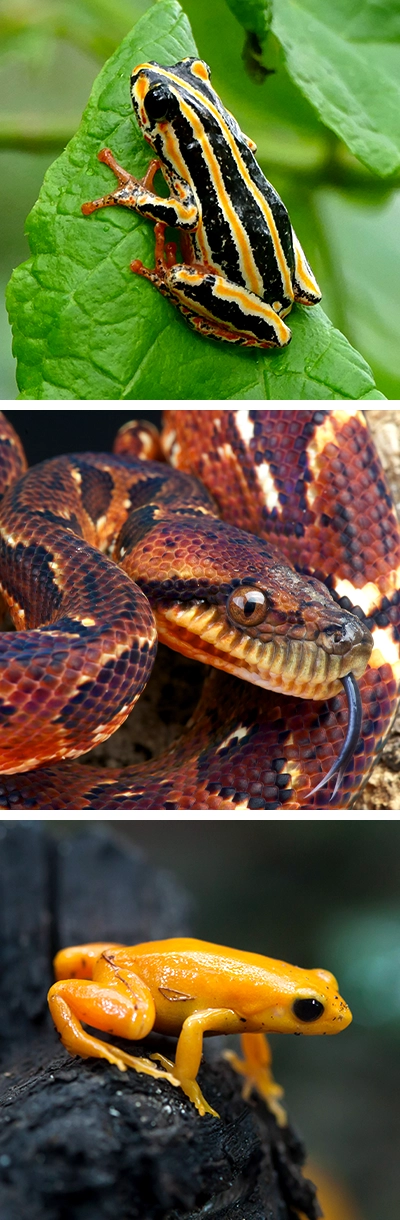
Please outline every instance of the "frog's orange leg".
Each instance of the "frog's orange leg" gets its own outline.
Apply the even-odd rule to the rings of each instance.
[[[180,1084],[184,1092],[196,1107],[200,1114],[209,1113],[215,1117],[219,1117],[218,1113],[209,1106],[202,1094],[196,1079],[200,1066],[203,1044],[203,1036],[206,1031],[214,1033],[225,1033],[236,1032],[238,1021],[237,1014],[228,1009],[208,1009],[194,1013],[185,1019],[178,1041],[174,1063],[160,1054],[150,1056],[161,1062],[163,1066],[171,1071]]]
[[[247,1101],[253,1088],[261,1095],[274,1115],[279,1126],[285,1126],[287,1122],[287,1115],[279,1100],[283,1095],[283,1089],[274,1080],[271,1069],[272,1056],[269,1044],[263,1033],[249,1033],[241,1035],[241,1042],[244,1058],[242,1059],[233,1051],[224,1051],[224,1056],[236,1071],[245,1077],[242,1095]]]
[[[164,234],[168,223],[159,221],[155,227],[155,269],[147,268],[139,258],[130,263],[130,270],[148,280],[182,312],[191,327],[204,335],[244,346],[257,346],[261,347],[284,346],[291,340],[291,331],[274,309],[250,291],[231,282],[215,270],[211,264],[197,264],[190,256],[188,241],[184,242],[184,248],[189,251],[190,263],[176,263],[176,246],[172,243],[164,244]],[[226,306],[230,302],[232,316],[236,321],[226,325],[218,321],[218,309]]]
[[[199,219],[198,205],[192,191],[187,182],[171,171],[168,176],[175,193],[167,198],[155,194],[153,190],[153,182],[156,172],[160,168],[165,179],[164,167],[158,159],[153,159],[142,179],[137,179],[117,163],[110,149],[106,148],[99,152],[98,159],[112,170],[118,180],[118,189],[98,199],[82,204],[81,212],[86,216],[104,207],[119,205],[136,210],[142,215],[157,221],[161,220],[172,226],[182,226],[190,230],[195,229]]]
[[[50,1010],[63,1044],[70,1053],[88,1057],[100,1057],[117,1066],[122,1072],[128,1067],[157,1078],[168,1079],[170,1083],[178,1086],[179,1082],[170,1072],[162,1072],[146,1059],[131,1056],[119,1048],[108,1044],[89,1034],[82,1027],[82,1021],[105,1032],[130,1039],[144,1038],[154,1026],[155,1008],[151,993],[145,984],[130,970],[125,969],[116,959],[118,955],[117,947],[108,945],[100,956],[95,959],[92,969],[95,979],[69,978],[58,981],[50,989],[48,996]],[[99,948],[97,946],[81,946],[79,950]],[[72,949],[70,967],[74,965],[73,958],[74,951],[78,962],[76,951]]]
[[[118,179],[118,189],[97,200],[82,205],[82,211],[85,216],[102,207],[118,205],[122,202],[127,206],[136,206],[128,204],[129,191],[133,184],[136,188],[140,186],[146,191],[153,192],[153,183],[156,172],[162,167],[159,159],[153,159],[142,179],[136,179],[117,162],[110,149],[106,148],[99,151],[98,160],[108,166]],[[121,192],[125,193],[121,200]]]

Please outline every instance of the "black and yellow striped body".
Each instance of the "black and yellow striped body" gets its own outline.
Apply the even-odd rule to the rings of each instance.
[[[132,102],[141,131],[157,157],[141,183],[119,168],[107,149],[101,157],[117,175],[120,190],[84,208],[85,213],[114,202],[133,208],[156,222],[156,266],[153,272],[135,260],[131,269],[149,279],[180,308],[192,326],[203,334],[248,346],[285,346],[292,334],[283,320],[296,300],[308,306],[319,302],[320,292],[293,230],[284,203],[262,172],[254,156],[255,145],[244,135],[234,117],[227,111],[211,85],[207,65],[201,60],[188,58],[169,68],[150,62],[136,66],[131,79]],[[176,263],[175,252],[163,245],[166,225],[177,227],[181,231],[183,263]],[[172,194],[166,200],[153,192],[153,177],[159,167]]]

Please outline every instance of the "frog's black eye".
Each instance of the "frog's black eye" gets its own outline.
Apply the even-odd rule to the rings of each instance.
[[[149,89],[145,99],[145,106],[148,117],[151,122],[159,122],[172,118],[179,108],[179,104],[177,99],[167,86],[161,83]]]
[[[299,1020],[306,1023],[313,1022],[320,1018],[324,1011],[324,1006],[319,1000],[312,998],[301,998],[294,1001],[292,1008],[293,1013],[297,1018]]]
[[[269,606],[268,600],[266,594],[258,588],[244,587],[233,590],[228,599],[227,606],[227,611],[230,618],[237,624],[241,626],[256,626],[264,620]]]

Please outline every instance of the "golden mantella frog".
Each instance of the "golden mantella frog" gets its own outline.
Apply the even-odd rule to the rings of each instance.
[[[52,1016],[64,1046],[73,1054],[104,1058],[124,1072],[129,1067],[180,1087],[202,1116],[206,1113],[219,1117],[202,1095],[196,1078],[200,1067],[204,1034],[242,1034],[243,1060],[233,1052],[225,1052],[234,1068],[245,1077],[243,1095],[247,1098],[254,1087],[265,1100],[282,1126],[287,1118],[279,1100],[283,1090],[275,1083],[270,1069],[271,1055],[264,1033],[333,1034],[347,1027],[353,1017],[339,993],[335,977],[323,969],[306,970],[257,954],[232,949],[195,939],[178,938],[129,946],[103,943],[77,946],[60,951],[55,958],[56,983],[50,988],[48,999]],[[152,1030],[179,1036],[174,1062],[157,1053],[150,1058],[161,1062],[161,1069],[148,1059],[136,1058],[84,1031],[81,1021],[112,1035],[135,1040],[144,1038]]]
[[[123,205],[156,222],[156,269],[147,269],[138,259],[131,263],[131,270],[149,280],[181,310],[190,326],[205,336],[246,346],[286,346],[292,334],[283,320],[295,301],[310,306],[320,301],[320,291],[294,231],[282,200],[263,174],[255,158],[256,146],[243,132],[211,86],[208,66],[200,59],[188,58],[168,68],[149,61],[136,67],[131,78],[131,96],[139,126],[156,155],[143,179],[139,181],[117,164],[110,149],[102,149],[98,158],[112,169],[118,180],[118,190],[81,207],[85,216],[108,205]],[[183,263],[176,262],[176,245],[164,241],[166,226],[180,229]],[[156,170],[160,169],[171,193],[168,198],[159,197],[152,188]]]

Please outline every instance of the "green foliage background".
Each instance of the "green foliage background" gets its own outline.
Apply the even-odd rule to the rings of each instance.
[[[398,0],[312,0],[189,0],[182,0],[200,55],[211,64],[213,84],[246,132],[257,141],[259,163],[285,199],[292,220],[321,285],[325,313],[371,365],[379,391],[391,398],[398,397],[400,382],[399,316],[400,248],[399,202],[400,164],[400,10]],[[37,195],[44,172],[75,131],[98,69],[150,4],[144,0],[17,0],[0,2],[0,142],[3,248],[0,272],[4,284],[12,268],[29,255],[22,233],[26,216]],[[165,341],[171,324],[170,348],[180,344],[180,369],[190,365],[190,378],[179,377],[178,397],[377,397],[361,360],[328,328],[321,310],[295,311],[290,318],[294,339],[287,353],[229,352],[187,333],[180,318],[149,286],[130,278],[129,291],[148,291],[154,336],[150,335],[152,358],[146,362],[147,322],[139,360],[140,376],[119,369],[115,384],[104,376],[98,362],[72,383],[65,379],[59,392],[26,376],[20,387],[25,397],[150,397],[164,393],[153,373],[165,360]],[[16,394],[6,319],[1,347],[0,394],[7,399]],[[114,209],[91,235],[100,256],[106,221],[109,232],[115,223],[129,239],[137,218]],[[151,263],[151,227],[147,224],[142,257]],[[85,198],[109,188],[95,175]],[[164,395],[173,397],[173,353]],[[264,40],[261,56],[255,39],[245,35],[243,25]],[[192,50],[178,41],[176,59]],[[65,355],[61,341],[53,356],[61,363]],[[126,319],[121,354],[126,351]],[[71,253],[66,242],[66,272]],[[158,355],[156,336],[163,333]],[[29,309],[38,308],[28,294]],[[263,66],[275,71],[264,76]]]

